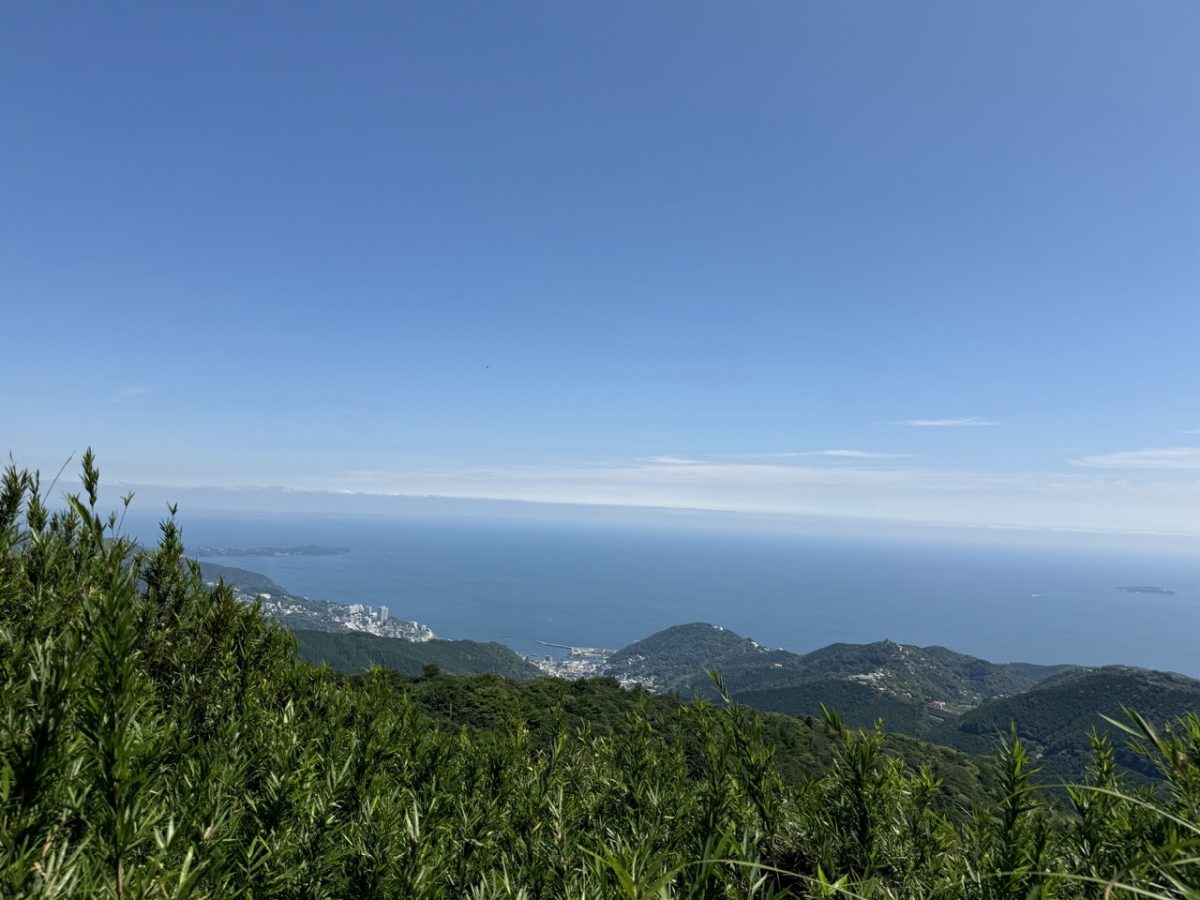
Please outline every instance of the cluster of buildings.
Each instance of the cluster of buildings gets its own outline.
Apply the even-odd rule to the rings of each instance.
[[[569,655],[560,658],[551,655],[539,656],[526,656],[525,659],[547,675],[568,680],[608,676],[613,677],[624,687],[629,688],[639,685],[655,689],[652,680],[630,675],[609,672],[609,658],[617,651],[610,649],[587,647],[568,647],[561,645],[547,644],[571,651]]]
[[[395,637],[417,642],[429,640],[435,637],[434,632],[426,626],[419,623],[392,618],[387,605],[374,608],[360,604],[341,607],[346,610],[346,614],[337,618],[347,630],[358,631],[386,637]]]
[[[370,607],[362,604],[352,604],[346,607],[346,608],[352,616],[364,617],[382,624],[389,621],[390,616],[389,611],[387,606],[379,606],[377,612]]]
[[[373,607],[358,603],[347,605],[284,594],[249,593],[234,585],[235,598],[244,603],[258,602],[263,613],[279,620],[288,627],[326,631],[351,631],[423,643],[436,637],[432,629],[421,623],[393,618],[387,606]]]
[[[558,658],[548,655],[543,657],[535,656],[527,656],[526,660],[548,675],[568,680],[604,676],[607,665],[607,659],[598,657],[574,657]]]

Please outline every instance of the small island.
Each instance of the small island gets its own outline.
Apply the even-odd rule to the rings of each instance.
[[[1145,585],[1124,585],[1122,586],[1117,586],[1116,590],[1132,594],[1146,594],[1169,595],[1173,595],[1177,592],[1173,590],[1159,586]]]
[[[349,548],[341,547],[329,547],[312,544],[292,547],[235,547],[207,546],[195,548],[190,551],[194,556],[210,558],[219,557],[266,557],[289,556],[328,556],[345,554],[351,552]]]

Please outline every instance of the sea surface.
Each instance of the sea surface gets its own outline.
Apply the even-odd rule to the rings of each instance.
[[[188,546],[345,546],[352,552],[334,556],[239,557],[216,561],[263,573],[294,594],[342,602],[389,606],[391,615],[428,624],[443,638],[501,642],[522,653],[550,654],[539,642],[618,648],[673,624],[707,620],[768,645],[803,653],[833,642],[867,642],[886,638],[903,643],[939,645],[995,661],[1136,665],[1200,676],[1200,566],[1192,556],[1135,550],[925,539],[749,533],[554,522],[391,519],[378,517],[222,515],[189,515],[182,522]],[[1157,585],[1175,594],[1128,594],[1115,589],[1120,585]],[[128,529],[137,537],[154,539],[152,523],[133,521]]]

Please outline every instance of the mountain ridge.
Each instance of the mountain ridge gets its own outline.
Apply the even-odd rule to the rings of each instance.
[[[716,670],[735,701],[762,711],[801,717],[821,715],[823,708],[834,708],[849,726],[869,729],[882,719],[885,729],[974,754],[987,754],[1014,724],[1048,781],[1079,778],[1090,755],[1091,731],[1110,735],[1118,763],[1142,778],[1157,777],[1143,759],[1125,747],[1124,735],[1103,717],[1121,717],[1124,708],[1135,708],[1157,725],[1200,708],[1200,681],[1181,674],[1120,665],[1094,667],[991,662],[937,646],[922,647],[885,640],[864,644],[835,643],[803,655],[769,648],[721,627],[705,623],[691,623],[662,630],[615,653],[609,660],[608,675],[638,680],[660,691],[710,698],[718,696],[709,671]]]
[[[1022,692],[1047,678],[1075,668],[1067,664],[995,663],[935,645],[925,647],[884,640],[863,644],[833,643],[804,654],[772,648],[711,623],[695,622],[663,629],[618,651],[609,657],[606,673],[615,677],[639,678],[660,690],[697,691],[706,695],[707,670],[717,669],[733,691],[786,687],[793,684],[827,678],[857,681],[910,702],[941,702],[952,708],[969,708],[986,700]]]

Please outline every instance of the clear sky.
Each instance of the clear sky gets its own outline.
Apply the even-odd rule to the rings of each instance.
[[[0,11],[0,445],[21,463],[51,471],[90,443],[110,478],[131,483],[292,488],[768,511],[871,518],[1200,535],[1200,3],[1189,2],[851,3],[437,2],[421,3],[4,4]]]

